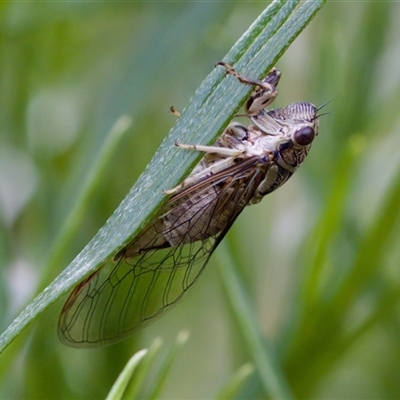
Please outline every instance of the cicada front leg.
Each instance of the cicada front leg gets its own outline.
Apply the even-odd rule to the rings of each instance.
[[[259,114],[262,110],[270,105],[274,101],[278,94],[276,87],[282,75],[280,71],[275,68],[273,68],[263,80],[259,80],[246,77],[240,74],[232,67],[228,64],[221,61],[216,64],[225,68],[227,74],[234,75],[241,83],[253,85],[255,88],[245,105],[246,116],[254,116]]]

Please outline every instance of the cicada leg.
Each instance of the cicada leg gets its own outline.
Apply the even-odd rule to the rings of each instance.
[[[234,149],[215,146],[193,145],[189,145],[175,142],[175,145],[181,149],[198,151],[210,154],[215,154],[223,157],[219,162],[214,163],[198,172],[195,172],[188,176],[185,180],[175,187],[168,190],[164,190],[164,194],[169,195],[178,192],[184,188],[189,186],[199,181],[201,178],[210,174],[214,174],[232,165],[232,158],[239,156],[244,153],[245,149]]]
[[[279,82],[282,73],[274,67],[263,80],[254,79],[246,77],[238,73],[233,67],[223,61],[217,63],[225,68],[227,74],[233,75],[235,77],[242,83],[252,85],[256,87],[247,101],[245,105],[246,116],[253,116],[257,115],[274,101],[278,94],[276,87]]]

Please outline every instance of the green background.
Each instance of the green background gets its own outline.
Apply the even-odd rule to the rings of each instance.
[[[400,92],[398,28],[400,5],[392,2],[329,2],[277,63],[283,74],[274,108],[296,101],[308,101],[318,105],[334,100],[323,109],[330,114],[321,117],[320,133],[303,167],[282,189],[270,195],[259,205],[246,209],[231,230],[225,242],[251,299],[256,321],[287,385],[297,398],[400,398],[399,240],[400,162],[399,108]],[[101,227],[132,186],[176,120],[168,111],[170,105],[182,110],[204,78],[266,6],[263,2],[6,3],[0,4],[0,323],[3,331],[37,290],[60,273]],[[55,329],[63,301],[57,302],[16,339],[0,358],[0,398],[104,398],[131,355],[161,335],[167,349],[182,329],[190,330],[190,338],[173,363],[160,398],[214,398],[239,367],[252,360],[228,300],[220,271],[221,255],[215,254],[197,285],[172,311],[127,341],[111,347],[88,350],[71,349],[60,345]],[[90,199],[90,205],[66,250],[51,271],[42,271],[57,243],[57,237],[84,185],[85,178],[100,151],[113,124],[125,113],[133,118],[133,124],[124,135]],[[238,398],[261,398],[265,396],[256,371],[242,386]],[[144,388],[153,386],[153,374],[149,373]]]

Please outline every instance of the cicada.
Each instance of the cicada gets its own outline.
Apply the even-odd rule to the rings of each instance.
[[[204,156],[188,177],[176,187],[165,192],[169,198],[154,219],[134,238],[108,262],[78,285],[70,295],[62,310],[59,321],[59,336],[62,342],[73,347],[91,347],[111,344],[122,340],[163,313],[178,301],[197,280],[212,254],[240,213],[246,206],[258,203],[266,195],[283,185],[304,161],[318,132],[318,108],[308,102],[297,102],[282,108],[267,111],[266,107],[274,101],[278,93],[276,88],[281,76],[278,70],[274,69],[262,80],[248,78],[238,73],[227,64],[220,62],[228,74],[245,84],[254,85],[254,90],[244,106],[245,115],[251,122],[249,126],[235,122],[230,124],[212,146],[176,144],[179,148],[203,152]]]

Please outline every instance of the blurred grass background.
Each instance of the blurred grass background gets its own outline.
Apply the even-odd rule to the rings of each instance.
[[[399,253],[400,153],[399,117],[400,89],[399,4],[390,2],[329,2],[277,63],[283,75],[275,107],[302,100],[318,105],[334,100],[323,109],[332,114],[321,117],[320,133],[304,166],[287,184],[256,207],[246,208],[225,240],[251,298],[262,333],[295,398],[400,398],[399,300],[400,296]],[[0,326],[3,330],[35,293],[56,238],[111,127],[123,113],[134,119],[110,164],[73,241],[51,276],[55,276],[67,265],[105,222],[141,173],[175,120],[167,111],[170,105],[183,109],[199,84],[264,8],[264,2],[105,3],[6,3],[1,3],[0,110]],[[174,362],[161,398],[213,398],[245,362],[252,362],[224,291],[218,264],[222,257],[214,257],[194,289],[172,311],[130,339],[113,347],[90,350],[69,349],[58,343],[56,324],[62,301],[38,318],[0,357],[0,398],[104,398],[130,356],[160,335],[168,347],[181,329],[189,329],[190,338]],[[237,398],[263,398],[264,394],[256,371],[245,383]],[[152,385],[152,373],[148,373],[147,384]]]

